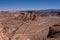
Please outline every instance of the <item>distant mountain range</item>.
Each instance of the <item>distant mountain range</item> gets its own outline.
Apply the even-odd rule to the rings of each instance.
[[[11,12],[22,11],[45,11],[49,12],[53,11],[56,12],[60,12],[60,9],[43,9],[39,10],[16,10]],[[8,10],[7,9],[7,11],[8,11]]]
[[[60,12],[60,9],[44,9],[46,10],[42,10],[40,11],[45,11],[49,12],[53,11],[54,12]]]

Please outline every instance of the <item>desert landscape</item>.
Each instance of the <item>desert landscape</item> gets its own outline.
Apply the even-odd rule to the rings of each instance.
[[[0,11],[0,40],[60,40],[60,10],[28,10],[24,11],[11,11],[13,12],[9,11]]]

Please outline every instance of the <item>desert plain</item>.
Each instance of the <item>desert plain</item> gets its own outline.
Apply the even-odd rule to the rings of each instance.
[[[11,11],[0,11],[0,40],[60,40],[60,11],[54,10],[27,10],[29,11],[25,10],[27,11],[13,11],[15,12]]]

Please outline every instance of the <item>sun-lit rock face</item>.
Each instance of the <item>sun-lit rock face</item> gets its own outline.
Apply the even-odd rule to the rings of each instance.
[[[49,31],[50,33],[50,26],[52,31],[53,29],[57,31],[59,31],[60,31],[60,30],[59,30],[60,28],[58,27],[53,27],[54,24],[56,24],[60,23],[60,12],[48,11],[46,11],[42,10],[44,11],[38,10],[40,11],[35,11],[31,10],[33,11],[17,11],[15,12],[3,11],[0,12],[0,31],[2,35],[3,33],[4,37],[5,38],[6,36],[6,39],[3,39],[2,38],[0,34],[0,40],[45,40],[43,39],[47,38],[48,34],[50,37]],[[59,28],[59,29],[58,29],[58,28]]]
[[[5,34],[4,36],[3,30],[4,31],[3,25],[0,23],[0,40],[8,40],[8,38]]]

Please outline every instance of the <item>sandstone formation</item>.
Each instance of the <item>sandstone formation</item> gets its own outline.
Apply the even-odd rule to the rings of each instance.
[[[54,39],[54,40],[58,40],[60,36],[57,36],[60,35],[59,33],[60,33],[60,12],[56,12],[56,11],[46,11],[46,10],[39,10],[39,11],[34,11],[32,10],[32,11],[16,11],[16,12],[10,12],[10,11],[0,11],[0,34],[2,34],[0,35],[0,40],[53,40]],[[2,37],[1,35],[3,35]],[[2,38],[3,37],[3,39]],[[56,37],[56,38],[55,37]],[[57,37],[58,37],[58,38]],[[57,39],[56,39],[57,38]]]
[[[8,40],[8,38],[5,34],[4,36],[3,29],[4,31],[3,27],[3,26],[4,25],[0,24],[0,40]]]

